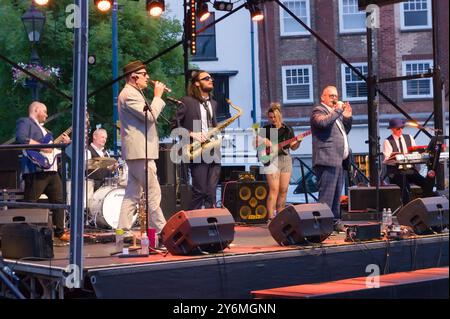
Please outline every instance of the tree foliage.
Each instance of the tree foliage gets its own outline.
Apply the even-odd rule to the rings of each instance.
[[[179,41],[182,33],[182,27],[179,21],[162,17],[158,19],[149,18],[145,11],[145,1],[131,1],[123,0],[119,2],[118,25],[119,51],[119,75],[125,64],[132,60],[139,59],[145,61]],[[42,65],[59,66],[62,71],[62,76],[55,87],[72,97],[73,29],[67,27],[66,20],[71,12],[66,12],[67,5],[74,4],[71,0],[50,1],[48,7],[41,9],[47,17],[41,41],[37,48]],[[96,64],[89,65],[88,82],[88,92],[93,92],[104,84],[112,80],[112,34],[111,13],[106,14],[98,12],[90,0],[91,5],[89,19],[89,54],[96,55]],[[20,17],[30,7],[31,0],[0,0],[0,54],[15,62],[28,62],[31,54],[31,49]],[[31,99],[31,89],[12,84],[12,65],[0,60],[0,134],[0,143],[3,143],[14,136],[16,118],[27,115],[27,109]],[[149,64],[147,68],[152,78],[163,82],[172,88],[174,97],[184,95],[184,87],[182,47],[180,46]],[[50,116],[58,114],[45,125],[57,135],[71,125],[71,101],[47,88],[40,90],[40,100],[47,105]],[[111,137],[114,129],[113,113],[112,88],[109,87],[88,100],[88,108],[90,115],[91,129],[100,123],[106,129]],[[168,124],[163,120],[159,120],[158,127],[161,138],[167,136],[169,132]],[[174,106],[166,107],[163,114],[170,119],[174,112]],[[112,138],[108,138],[108,146],[112,147]],[[123,87],[124,81],[120,80],[119,89]],[[151,98],[152,94],[150,87],[147,96]]]

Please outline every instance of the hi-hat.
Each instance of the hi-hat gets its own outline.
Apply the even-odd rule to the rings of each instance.
[[[95,158],[89,159],[87,163],[87,166],[89,170],[104,168],[107,168],[115,164],[117,161],[116,159],[109,157],[97,157]]]

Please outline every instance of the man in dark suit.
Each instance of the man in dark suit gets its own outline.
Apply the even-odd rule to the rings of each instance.
[[[24,156],[22,160],[22,176],[25,182],[24,196],[24,200],[28,202],[36,202],[42,194],[46,195],[50,203],[59,204],[63,204],[62,187],[61,179],[57,170],[57,161],[54,160],[59,150],[52,148],[39,150],[41,154],[48,158],[49,162],[54,164],[50,168],[46,169],[41,168],[33,163],[28,157]],[[46,106],[42,103],[35,101],[30,104],[29,109],[29,117],[24,117],[17,120],[16,127],[16,142],[20,144],[40,144],[42,138],[49,133],[42,125],[48,117]],[[64,209],[54,209],[52,217],[53,223],[55,228],[54,233],[55,237],[62,241],[66,242],[70,240],[69,234],[64,229]],[[70,143],[70,138],[65,133],[61,137],[63,143]]]
[[[201,70],[192,72],[188,90],[188,96],[183,97],[181,106],[177,111],[175,125],[187,130],[190,138],[190,142],[196,141],[202,143],[206,142],[208,138],[207,134],[210,129],[217,126],[216,114],[217,104],[211,97],[211,93],[214,88],[214,84],[212,76],[208,72]],[[189,163],[189,167],[192,180],[192,199],[190,205],[190,209],[197,209],[215,207],[216,203],[216,188],[219,181],[221,167],[220,164],[220,145],[207,152],[203,152],[200,157]]]
[[[315,107],[310,118],[310,122],[312,131],[313,161],[313,168],[318,180],[319,196],[319,202],[328,204],[332,211],[336,222],[340,221],[340,196],[342,192],[343,184],[343,161],[347,159],[350,152],[347,135],[351,129],[352,123],[352,110],[349,102],[343,103],[338,100],[338,96],[337,89],[333,86],[325,87],[321,96],[321,104]]]

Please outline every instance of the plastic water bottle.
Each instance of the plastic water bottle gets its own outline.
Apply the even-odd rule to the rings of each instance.
[[[115,234],[115,239],[116,249],[118,252],[122,252],[124,247],[124,230],[122,229],[116,229]]]
[[[147,232],[143,232],[141,238],[141,254],[146,255],[150,254],[149,253],[149,239],[146,233]]]
[[[383,208],[382,215],[382,227],[385,228],[387,224],[387,212],[386,208]]]
[[[392,213],[391,208],[388,208],[386,215],[386,222],[387,226],[391,226],[392,224]]]

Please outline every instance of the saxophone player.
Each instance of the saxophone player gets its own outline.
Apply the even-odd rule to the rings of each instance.
[[[190,142],[196,141],[200,143],[208,142],[208,131],[212,128],[217,126],[216,114],[217,106],[217,102],[212,99],[212,92],[214,88],[214,81],[211,75],[207,72],[203,70],[197,70],[192,72],[188,88],[188,95],[181,99],[182,103],[176,113],[176,125],[189,131]],[[203,154],[199,157],[189,163],[189,169],[192,180],[192,199],[189,208],[189,210],[215,207],[216,203],[216,188],[219,181],[221,167],[220,164],[220,146],[211,149],[207,154]]]

